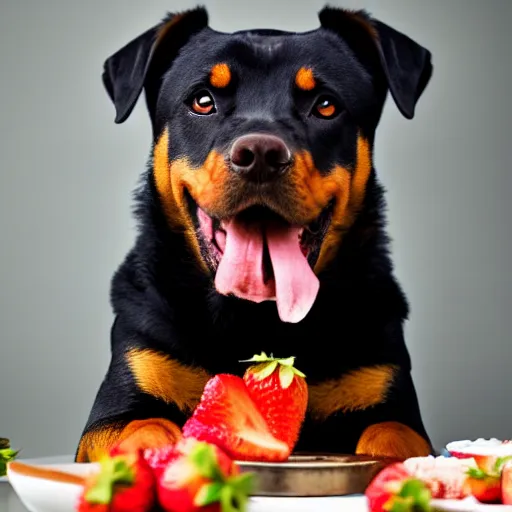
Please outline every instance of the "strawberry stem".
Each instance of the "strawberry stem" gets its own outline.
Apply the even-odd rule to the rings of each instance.
[[[245,512],[247,508],[248,499],[253,490],[254,482],[254,475],[251,473],[247,473],[228,479],[225,489],[229,489],[229,491],[223,490],[224,495],[221,501],[221,512]],[[229,502],[227,500],[227,496],[231,496]]]
[[[216,503],[220,503],[221,507],[221,512],[245,512],[250,495],[253,489],[254,477],[253,473],[245,473],[245,474],[220,481],[207,483],[202,486],[194,498],[194,505],[198,507],[204,507]]]
[[[250,473],[228,477],[224,474],[219,466],[213,447],[209,444],[204,442],[198,442],[192,451],[189,456],[192,462],[200,475],[209,481],[200,488],[194,499],[194,504],[198,507],[205,507],[214,503],[221,503],[221,512],[245,512],[249,496],[253,489],[254,475]]]
[[[6,448],[0,449],[0,477],[6,475],[7,471],[7,464],[15,459],[20,452],[14,450],[9,447]]]
[[[488,477],[489,475],[487,472],[480,468],[474,467],[472,467],[467,469],[466,474],[473,479],[482,480]]]
[[[417,479],[407,479],[402,485],[399,491],[395,494],[384,504],[383,508],[388,512],[431,512],[431,494],[425,483]]]
[[[205,478],[215,481],[224,482],[225,478],[218,464],[213,447],[209,444],[205,442],[198,442],[194,447],[189,456],[191,461],[200,475]]]
[[[97,476],[95,483],[85,494],[85,500],[91,503],[102,504],[106,505],[111,503],[114,496],[114,489],[117,484],[123,484],[128,486],[133,485],[135,478],[134,471],[123,458],[119,457],[107,458],[100,461],[100,471]]]

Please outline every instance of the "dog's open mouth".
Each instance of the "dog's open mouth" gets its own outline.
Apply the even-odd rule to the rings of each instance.
[[[267,208],[256,206],[250,207],[232,218],[220,221],[211,217],[195,204],[191,204],[191,209],[195,215],[197,234],[202,246],[203,256],[215,274],[215,286],[218,292],[224,295],[234,295],[240,298],[256,302],[275,300],[281,321],[296,323],[303,319],[312,307],[319,289],[319,281],[313,270],[332,216],[333,205],[329,205],[316,220],[307,226],[294,226]]]

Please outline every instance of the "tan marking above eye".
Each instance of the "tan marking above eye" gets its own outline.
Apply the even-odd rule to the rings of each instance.
[[[316,85],[316,81],[314,77],[313,71],[309,68],[305,67],[301,67],[298,71],[295,78],[295,82],[298,88],[305,91],[310,91],[314,89]]]
[[[213,66],[210,73],[210,81],[211,85],[217,88],[224,88],[228,86],[231,81],[231,73],[230,69],[228,65],[224,63],[220,63]]]

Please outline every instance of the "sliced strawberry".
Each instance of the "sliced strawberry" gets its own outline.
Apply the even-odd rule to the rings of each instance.
[[[276,439],[271,433],[264,419],[249,395],[243,380],[239,377],[226,374],[219,374],[208,381],[204,389],[202,397],[192,416],[185,424],[183,428],[183,437],[191,437],[217,445],[221,448],[231,457],[238,460],[283,461],[289,457],[291,449],[284,443]]]
[[[244,362],[256,363],[248,368],[243,377],[250,395],[269,426],[271,433],[278,439],[286,443],[292,451],[297,443],[302,425],[305,417],[308,403],[308,389],[304,374],[294,367],[295,358],[291,357],[284,359],[269,357],[263,352]]]
[[[153,507],[156,500],[155,491],[155,478],[151,469],[145,460],[141,452],[132,452],[128,454],[115,453],[115,455],[104,457],[100,462],[100,470],[89,477],[86,482],[77,507],[77,512],[149,512]]]
[[[504,467],[502,471],[501,490],[502,494],[501,498],[503,505],[512,505],[512,462],[508,462]]]
[[[433,499],[450,499],[459,500],[468,497],[471,493],[467,481],[467,470],[472,467],[476,467],[473,459],[466,458],[462,459],[452,457],[436,456],[428,456],[424,457],[413,457],[404,461],[404,465],[409,472],[416,478],[424,482],[428,487]]]
[[[189,439],[179,447],[180,455],[172,460],[165,469],[158,482],[158,502],[165,512],[192,512],[200,510],[204,512],[241,512],[245,510],[248,499],[253,487],[253,475],[248,473],[240,475],[238,466],[220,449],[216,446],[193,439]]]
[[[179,453],[175,444],[171,444],[166,446],[158,448],[149,448],[144,451],[144,457],[148,464],[152,468],[156,475],[158,477],[162,471],[166,468],[171,461],[178,457]]]
[[[402,463],[395,463],[383,469],[370,483],[365,492],[368,502],[370,512],[425,512],[430,511],[430,505],[431,495],[427,485],[420,480],[413,477]]]
[[[500,503],[502,498],[502,472],[505,465],[512,457],[498,457],[490,456],[480,457],[474,457],[477,463],[477,467],[469,468],[467,472],[467,483],[474,498],[482,503],[495,504]]]

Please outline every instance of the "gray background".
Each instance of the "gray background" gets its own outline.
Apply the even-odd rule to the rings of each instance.
[[[2,0],[0,14],[0,411],[0,435],[9,436],[26,457],[72,453],[109,360],[109,334],[112,318],[108,297],[111,276],[133,242],[135,225],[131,216],[131,193],[149,155],[150,131],[143,101],[126,124],[115,126],[113,109],[100,81],[104,58],[160,20],[166,11],[193,6],[193,1],[59,0]],[[388,101],[377,139],[375,164],[388,191],[390,229],[398,275],[411,301],[412,315],[406,331],[414,366],[414,376],[427,428],[438,448],[451,439],[484,436],[512,437],[511,379],[512,344],[510,340],[512,238],[508,227],[511,216],[510,97],[512,79],[509,35],[512,1],[438,0],[351,0],[331,3],[353,8],[366,7],[377,17],[421,42],[434,53],[435,76],[419,104],[415,121],[404,120],[392,102]],[[322,1],[267,0],[205,1],[213,28],[228,31],[261,26],[302,31],[315,28]]]

